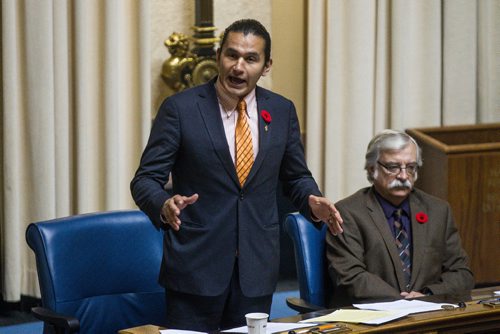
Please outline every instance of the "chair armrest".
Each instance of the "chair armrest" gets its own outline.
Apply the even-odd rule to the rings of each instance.
[[[33,307],[31,310],[34,316],[38,319],[54,327],[56,333],[77,333],[80,329],[79,319],[70,316],[66,316],[55,312],[49,309],[42,307]]]
[[[312,304],[302,299],[293,297],[287,297],[286,300],[287,305],[294,310],[302,314],[320,310],[323,310],[324,308],[320,306]]]

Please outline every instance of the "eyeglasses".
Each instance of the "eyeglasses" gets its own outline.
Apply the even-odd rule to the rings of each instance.
[[[417,163],[411,163],[406,165],[406,167],[402,167],[401,165],[395,164],[384,164],[379,161],[376,162],[383,167],[390,175],[396,175],[401,174],[402,170],[406,170],[407,174],[411,175],[415,175],[419,168]]]

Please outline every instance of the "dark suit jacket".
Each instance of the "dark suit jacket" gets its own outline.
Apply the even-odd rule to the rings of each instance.
[[[198,201],[182,210],[180,217],[182,223],[180,231],[166,230],[164,238],[164,255],[160,279],[161,284],[173,290],[199,295],[212,296],[221,294],[228,287],[237,253],[241,288],[248,297],[268,295],[273,293],[278,278],[279,262],[279,225],[276,196],[279,178],[283,181],[289,196],[304,215],[309,216],[308,196],[321,194],[306,165],[296,111],[292,102],[263,88],[257,87],[256,94],[259,116],[259,152],[244,187],[240,186],[225,135],[213,80],[207,84],[192,88],[166,99],[161,106],[155,121],[139,167],[131,184],[132,194],[137,204],[150,218],[157,227],[161,226],[160,209],[170,195],[163,189],[172,171],[173,193],[189,196],[195,193],[199,194]],[[260,115],[261,110],[268,110],[272,119],[266,130],[264,121]]]
[[[389,299],[400,298],[400,291],[406,291],[402,268],[395,242],[382,209],[375,196],[373,187],[365,188],[338,202],[336,206],[344,220],[344,233],[335,237],[327,233],[327,253],[330,276],[334,278],[337,286],[333,304],[349,304],[353,302],[377,299]],[[467,255],[461,246],[461,242],[448,203],[416,189],[409,195],[410,202],[413,248],[410,290],[419,291],[426,287],[436,294],[460,292],[472,289],[474,285],[472,273],[469,268]],[[428,215],[428,222],[418,223],[415,217],[420,211]]]

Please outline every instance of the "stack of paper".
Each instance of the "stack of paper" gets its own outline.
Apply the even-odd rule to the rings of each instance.
[[[405,316],[410,314],[431,311],[442,310],[444,305],[451,307],[458,307],[458,305],[438,303],[434,303],[416,300],[398,300],[396,301],[390,302],[363,304],[354,304],[353,306],[359,309],[343,309],[337,310],[329,314],[322,316],[302,321],[305,322],[319,323],[324,322],[338,322],[359,323],[375,325],[385,323]]]
[[[447,306],[455,308],[459,306],[453,304],[437,303],[428,302],[417,300],[398,300],[391,302],[376,303],[362,304],[353,304],[353,306],[359,309],[366,310],[391,311],[399,311],[406,312],[409,314],[441,310],[443,309],[443,306]]]
[[[315,323],[328,322],[337,322],[360,323],[367,324],[376,325],[391,321],[408,315],[408,312],[394,311],[383,311],[367,310],[345,309],[339,309],[329,314],[322,316],[302,321],[303,322],[311,322]]]

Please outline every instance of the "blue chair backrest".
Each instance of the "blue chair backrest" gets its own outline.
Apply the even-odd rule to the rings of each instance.
[[[80,333],[115,333],[120,329],[128,328],[146,324],[163,325],[165,317],[165,301],[164,290],[158,283],[158,277],[162,255],[162,233],[154,228],[148,217],[139,210],[124,210],[84,214],[29,224],[25,235],[28,243],[35,253],[38,275],[43,306],[61,314],[76,317],[80,322]]]
[[[300,298],[312,304],[323,307],[327,306],[326,294],[330,291],[327,286],[332,285],[327,278],[326,267],[325,242],[326,225],[322,223],[319,227],[309,221],[299,213],[291,213],[286,216],[284,228],[293,241],[294,247],[297,275],[299,286]]]

